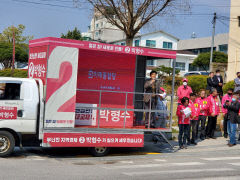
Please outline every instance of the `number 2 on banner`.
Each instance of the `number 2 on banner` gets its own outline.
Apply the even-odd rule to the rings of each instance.
[[[45,122],[45,127],[73,127],[75,118],[75,110],[76,88],[77,77],[78,57],[78,49],[76,48],[60,47],[56,47],[52,52],[49,57],[48,64],[47,85],[46,94],[46,99]]]

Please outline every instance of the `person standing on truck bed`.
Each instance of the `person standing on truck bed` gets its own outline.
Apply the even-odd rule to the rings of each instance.
[[[152,93],[150,94],[144,94],[144,109],[148,109],[155,110],[156,108],[157,100],[157,96],[155,95],[160,93],[160,88],[162,84],[162,82],[161,81],[156,79],[157,75],[157,72],[155,71],[151,71],[150,74],[150,79],[146,80],[145,84],[144,85],[144,93]],[[154,128],[155,114],[153,111],[150,116],[150,127],[153,128]],[[145,125],[146,129],[148,127],[149,117],[149,112],[146,112],[145,115]]]

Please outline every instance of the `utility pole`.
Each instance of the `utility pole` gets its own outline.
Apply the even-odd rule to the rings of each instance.
[[[11,76],[13,76],[14,72],[15,58],[15,33],[14,26],[12,27],[13,31],[13,49],[12,62],[12,67]]]
[[[213,56],[214,44],[215,32],[216,22],[217,16],[215,11],[212,23],[213,24],[212,37],[211,49],[210,64],[209,63],[210,68],[210,72],[212,72],[212,64]]]

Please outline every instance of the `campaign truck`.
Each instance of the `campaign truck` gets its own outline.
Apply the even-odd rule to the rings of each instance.
[[[29,41],[29,48],[28,78],[22,78],[0,77],[0,156],[6,156],[10,154],[16,146],[67,147],[88,147],[94,156],[101,156],[107,154],[110,147],[144,147],[144,131],[157,131],[149,126],[145,127],[146,114],[150,115],[155,112],[151,108],[147,110],[143,108],[144,85],[146,74],[146,62],[149,60],[169,60],[175,65],[176,51],[136,47],[123,46],[93,42],[72,40],[48,37]],[[166,128],[157,130],[166,131],[171,131],[171,121]]]

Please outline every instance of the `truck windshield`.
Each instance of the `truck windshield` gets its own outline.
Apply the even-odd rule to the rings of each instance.
[[[21,84],[17,83],[0,83],[0,100],[20,100],[20,90]]]

